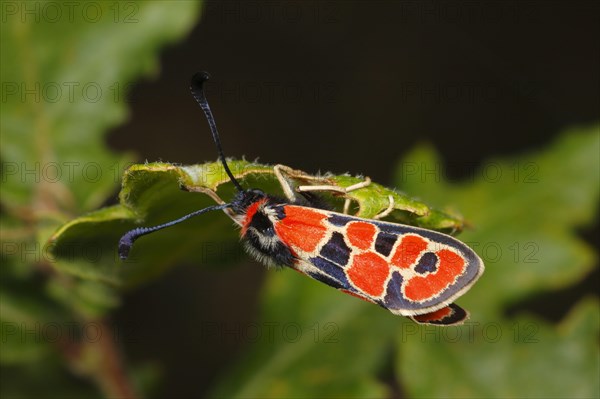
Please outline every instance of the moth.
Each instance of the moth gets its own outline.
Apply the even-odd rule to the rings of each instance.
[[[322,191],[359,190],[368,185],[369,181],[343,189],[331,186],[314,186],[304,190],[295,189],[286,175],[293,169],[278,164],[273,169],[282,187],[285,198],[274,196],[255,188],[244,188],[231,172],[223,152],[216,124],[202,86],[210,77],[205,71],[193,76],[190,88],[193,96],[205,113],[222,166],[238,192],[230,202],[222,203],[195,211],[180,218],[157,226],[136,228],[123,235],[119,243],[119,256],[126,259],[134,242],[140,237],[177,224],[210,211],[224,210],[239,227],[243,245],[250,255],[263,264],[290,268],[348,294],[379,305],[394,314],[408,317],[418,323],[442,325],[460,324],[468,318],[468,313],[453,302],[471,288],[484,271],[484,264],[477,254],[465,244],[453,237],[439,232],[412,226],[356,217],[329,209],[321,197],[314,192]]]

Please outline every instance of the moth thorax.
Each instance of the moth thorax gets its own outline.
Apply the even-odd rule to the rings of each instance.
[[[243,231],[243,237],[247,251],[256,259],[269,266],[291,266],[295,260],[291,251],[287,245],[283,243],[276,233],[275,226],[281,218],[276,208],[266,203],[262,203],[256,208]]]
[[[278,221],[277,216],[273,209],[264,203],[261,203],[258,207],[255,213],[251,217],[248,224],[247,223],[246,235],[251,235],[256,237],[259,241],[262,247],[266,248],[272,248],[279,240],[275,231],[274,224]]]

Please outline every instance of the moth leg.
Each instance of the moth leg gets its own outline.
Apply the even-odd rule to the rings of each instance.
[[[326,191],[333,192],[345,195],[353,191],[366,187],[371,184],[371,180],[369,177],[365,177],[365,180],[347,187],[342,187],[331,185],[323,185],[301,186],[297,186],[297,191],[301,192],[316,191]],[[343,208],[343,214],[349,214],[350,205],[352,200],[346,196]]]
[[[365,180],[347,187],[343,187],[332,185],[311,185],[299,186],[295,189],[299,192],[316,191],[326,191],[338,193],[343,194],[347,194],[352,191],[362,188],[366,187],[371,184],[371,180],[369,177],[365,177]]]
[[[351,203],[351,199],[350,198],[346,198],[344,203],[343,212],[345,214],[349,214],[349,208]]]
[[[278,180],[283,190],[286,197],[291,201],[295,201],[297,197],[296,193],[300,192],[315,191],[333,191],[341,193],[345,192],[343,188],[331,185],[316,185],[298,186],[294,188],[293,180],[298,180],[306,182],[313,182],[322,183],[328,180],[322,177],[314,176],[309,175],[302,171],[293,169],[284,165],[278,164],[274,166],[274,173]]]
[[[365,181],[363,181],[347,187],[344,189],[346,193],[348,193],[355,190],[369,186],[371,184],[371,180],[370,177],[366,176],[364,180]]]
[[[341,187],[336,185],[328,184],[301,185],[294,188],[292,184],[291,179],[303,180],[309,182],[322,183],[327,181],[326,179],[309,175],[301,171],[295,170],[284,165],[279,164],[274,166],[274,172],[287,198],[291,201],[296,201],[297,197],[296,193],[304,193],[324,191],[345,195],[353,191],[369,186],[371,184],[371,180],[368,176],[361,182],[345,187]],[[348,215],[351,202],[351,198],[346,197],[344,202],[343,213]],[[384,217],[393,210],[393,200],[392,198],[390,208],[383,211],[380,217]]]
[[[369,177],[365,177],[365,180],[362,182],[360,182],[345,188],[345,193],[347,193],[355,190],[358,189],[366,187],[371,184],[371,180]],[[345,214],[349,214],[349,210],[351,202],[351,199],[347,197],[345,200],[343,209],[343,213]]]
[[[294,202],[298,199],[293,189],[291,181],[283,175],[290,176],[294,175],[296,171],[284,165],[278,164],[273,167],[274,173],[280,184],[285,195],[289,201]]]

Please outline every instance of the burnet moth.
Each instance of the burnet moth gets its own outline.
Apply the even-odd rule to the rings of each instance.
[[[209,211],[224,210],[241,229],[241,238],[247,252],[260,262],[268,265],[287,266],[341,291],[379,305],[397,315],[406,316],[418,323],[445,325],[461,324],[469,314],[453,302],[470,288],[484,271],[483,262],[472,249],[457,239],[439,232],[411,226],[357,217],[329,210],[315,191],[347,191],[364,188],[370,181],[343,189],[332,186],[304,186],[305,190],[294,187],[285,174],[293,170],[282,165],[275,166],[274,171],[287,198],[277,198],[258,189],[244,189],[231,172],[223,153],[215,121],[203,91],[203,83],[210,77],[205,71],[193,76],[190,88],[193,96],[205,113],[222,165],[237,193],[231,202],[223,203],[198,210],[173,221],[153,227],[138,227],[123,235],[119,243],[120,259],[126,259],[135,240],[142,236],[174,225]]]

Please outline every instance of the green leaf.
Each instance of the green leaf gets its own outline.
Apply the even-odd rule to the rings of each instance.
[[[480,179],[454,184],[438,179],[421,179],[420,174],[400,182],[405,191],[464,212],[472,227],[461,238],[471,243],[487,263],[485,274],[459,302],[471,311],[471,320],[461,327],[420,326],[290,271],[270,272],[262,301],[258,336],[240,360],[217,384],[210,397],[390,397],[390,392],[383,383],[390,356],[394,359],[396,383],[411,397],[597,397],[598,353],[598,305],[596,300],[586,300],[572,309],[568,317],[556,326],[530,315],[507,318],[504,313],[509,306],[537,292],[549,292],[582,279],[590,270],[596,257],[593,251],[574,235],[574,228],[593,221],[598,200],[598,137],[596,128],[565,135],[550,148],[538,153],[494,162],[506,171],[516,161],[522,172],[531,173],[524,165],[537,164],[539,175],[524,175],[516,183],[505,173],[505,180],[491,182]],[[425,165],[428,171],[440,165],[436,154],[429,148],[419,148],[404,159],[400,167],[409,167],[413,176],[415,165]],[[325,325],[334,327],[336,342],[314,339],[315,327],[323,331]],[[302,333],[297,341],[291,338],[292,325],[299,326]],[[492,258],[491,246],[503,248],[502,256]],[[537,244],[540,250],[532,254],[525,243]],[[509,247],[516,241],[516,258]],[[537,183],[529,182],[525,177],[538,178]]]
[[[131,157],[114,155],[107,150],[103,137],[107,129],[123,122],[127,115],[124,95],[135,77],[157,72],[157,49],[187,32],[195,21],[199,6],[198,2],[181,2],[174,6],[159,2],[130,2],[120,8],[116,3],[101,2],[92,7],[98,14],[91,20],[85,20],[80,12],[70,23],[58,23],[47,18],[7,18],[8,22],[2,24],[1,44],[3,89],[5,98],[0,114],[2,141],[0,152],[3,164],[1,203],[9,209],[42,201],[56,202],[63,209],[79,212],[94,209],[102,203],[119,182],[120,172]]]
[[[26,367],[16,368],[14,367],[0,366],[0,378],[2,394],[4,398],[18,399],[41,398],[79,398],[94,399],[106,398],[106,396],[101,395],[99,391],[92,386],[84,384],[75,376],[69,372],[57,362],[46,362],[33,362]]]
[[[55,353],[55,348],[45,338],[56,330],[48,324],[51,322],[57,325],[65,320],[64,315],[59,312],[55,306],[43,302],[40,293],[16,293],[14,289],[10,291],[4,288],[0,294],[0,316],[2,347],[0,354],[0,364],[15,364],[30,363],[46,359]],[[53,330],[49,333],[45,333],[48,328]]]
[[[480,170],[476,171],[472,181],[453,185],[429,179],[424,180],[413,174],[399,182],[403,189],[429,199],[434,203],[444,203],[463,210],[466,220],[474,227],[461,234],[461,240],[471,245],[481,256],[487,267],[484,276],[477,284],[477,290],[493,295],[496,301],[483,301],[476,299],[472,302],[476,307],[489,306],[493,308],[481,310],[498,312],[509,303],[513,303],[537,292],[565,287],[579,280],[591,270],[598,254],[575,234],[575,228],[589,225],[594,218],[600,192],[600,169],[597,150],[600,146],[598,128],[568,130],[549,149],[529,155],[507,159],[493,159],[485,162]],[[429,170],[441,164],[437,156],[430,148],[422,147],[406,157],[400,166],[417,165]]]
[[[220,212],[210,213],[163,232],[145,237],[137,242],[128,260],[123,265],[116,253],[119,237],[137,224],[149,226],[160,224],[214,203],[210,196],[217,194],[223,198],[233,198],[233,187],[220,163],[209,163],[201,165],[179,166],[163,163],[152,163],[140,165],[134,165],[125,173],[120,198],[121,204],[84,215],[65,224],[52,235],[50,242],[51,252],[61,261],[56,264],[61,271],[87,279],[118,285],[131,286],[156,277],[178,261],[184,260],[202,264],[224,263],[239,259],[239,247],[237,233],[231,226],[231,221]],[[437,227],[441,229],[461,229],[461,219],[444,214],[393,190],[389,190],[375,183],[351,192],[346,196],[356,202],[361,215],[374,215],[386,210],[390,203],[389,196],[393,197],[394,212],[389,216],[398,220],[411,219],[417,224]],[[229,164],[235,177],[241,180],[246,187],[259,187],[266,192],[283,195],[271,166],[241,161],[230,160]],[[359,177],[326,175],[320,182],[341,187],[347,187],[365,180]],[[298,184],[310,182],[311,176],[297,175]],[[222,259],[223,251],[234,255],[229,259]],[[333,202],[340,202],[338,198],[330,197]]]
[[[346,295],[289,270],[284,270],[279,273],[271,272],[263,296],[261,318],[248,334],[253,345],[235,365],[229,374],[225,376],[209,396],[214,397],[246,398],[317,397],[389,397],[389,390],[372,372],[381,368],[391,352],[391,344],[399,319],[364,302]]]
[[[599,195],[600,167],[598,159],[599,138],[598,127],[569,130],[549,148],[531,155],[485,162],[472,181],[454,185],[423,180],[404,174],[402,188],[439,202],[443,201],[461,208],[474,227],[461,237],[480,254],[486,264],[486,272],[469,293],[459,302],[472,312],[471,322],[444,335],[418,327],[401,337],[397,359],[398,376],[412,397],[598,397],[598,348],[599,311],[597,301],[585,301],[578,304],[558,326],[527,315],[519,315],[514,320],[505,316],[507,308],[537,293],[550,293],[579,281],[586,276],[597,261],[597,252],[576,235],[575,228],[589,225],[596,216]],[[440,162],[431,148],[421,147],[405,158],[401,167],[419,165],[430,169]],[[435,358],[436,367],[430,367]]]
[[[111,264],[98,263],[95,268],[89,266],[105,254],[102,246],[62,248],[64,261],[56,261],[45,244],[51,232],[73,215],[94,209],[105,201],[117,189],[123,171],[131,156],[115,155],[106,148],[104,137],[109,128],[123,122],[127,116],[126,92],[139,76],[157,73],[158,49],[184,35],[196,21],[200,4],[196,2],[181,2],[174,5],[163,2],[142,2],[110,3],[93,3],[90,8],[95,12],[89,15],[76,12],[57,21],[47,18],[7,16],[7,22],[2,24],[1,46],[2,58],[3,103],[0,111],[1,135],[2,182],[0,200],[4,210],[11,215],[14,223],[2,225],[3,252],[14,259],[15,270],[25,271],[32,266],[28,261],[51,262],[56,269],[86,278],[117,283]],[[114,299],[95,295],[102,304],[115,303]],[[22,255],[31,247],[36,253],[29,258]],[[33,8],[44,5],[38,2]],[[14,247],[16,251],[4,251]]]
[[[437,331],[417,326],[405,330],[405,334],[398,339],[397,361],[399,373],[411,397],[453,397],[476,398],[485,397],[564,398],[585,398],[598,397],[600,392],[596,383],[598,376],[598,336],[600,330],[598,301],[589,299],[578,304],[557,327],[537,318],[525,314],[512,320],[500,319],[485,322],[472,320],[465,325]],[[438,367],[430,367],[433,360],[438,362]]]
[[[2,397],[33,397],[50,394],[59,397],[94,397],[94,387],[85,385],[73,372],[80,357],[78,337],[66,337],[75,320],[78,326],[90,320],[99,320],[120,303],[115,290],[103,282],[110,281],[110,275],[88,267],[99,257],[99,247],[63,248],[67,261],[56,260],[46,243],[52,232],[73,216],[95,209],[106,201],[118,188],[122,172],[133,157],[129,154],[117,155],[107,149],[104,138],[109,129],[127,119],[126,94],[140,77],[156,74],[158,70],[158,52],[166,44],[180,39],[193,27],[200,10],[200,2],[127,2],[3,2],[0,30],[0,53],[2,65],[2,106],[0,110],[0,154],[2,183],[0,187],[2,258],[0,286],[0,321],[2,325],[2,348],[0,352]],[[97,368],[85,371],[98,380],[111,377]],[[74,278],[61,270],[89,273],[93,278]],[[100,269],[111,269],[100,264]]]

